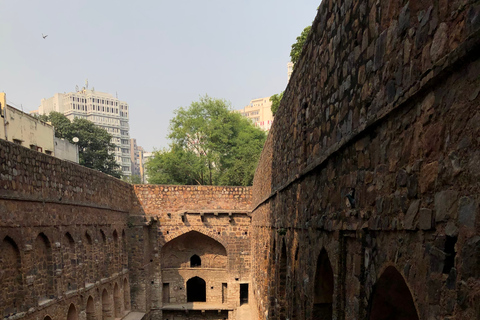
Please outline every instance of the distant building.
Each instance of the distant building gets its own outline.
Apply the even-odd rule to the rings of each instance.
[[[53,126],[15,108],[6,104],[6,93],[0,93],[0,138],[37,151],[65,160],[69,160],[78,163],[78,147],[65,140],[54,137],[54,130]]]
[[[56,111],[62,113],[71,120],[75,118],[83,118],[93,122],[98,126],[104,129],[113,136],[111,142],[116,145],[114,153],[116,162],[121,166],[122,174],[127,176],[131,175],[131,168],[129,126],[129,107],[127,103],[116,98],[110,94],[96,91],[93,89],[88,89],[88,83],[86,88],[68,93],[57,93],[52,97],[41,100],[41,104],[38,110],[31,112],[41,114],[48,114],[52,111]]]
[[[288,62],[287,65],[287,72],[288,78],[287,82],[289,81],[291,76],[293,72],[293,66],[294,66],[293,62]]]
[[[273,122],[273,115],[271,109],[272,102],[270,101],[270,97],[262,98],[251,100],[249,104],[242,109],[237,110],[235,111],[240,113],[244,116],[250,119],[254,124],[256,126],[260,128],[265,131],[269,131]]]
[[[131,169],[132,175],[136,175],[142,178],[144,169],[143,164],[143,154],[144,150],[141,146],[137,146],[136,139],[132,138],[131,140],[130,138],[130,151]]]
[[[142,161],[144,170],[142,177],[141,175],[142,181],[142,183],[148,183],[148,179],[149,179],[148,175],[148,171],[146,170],[145,169],[145,164],[154,156],[154,152],[143,152],[143,157]]]

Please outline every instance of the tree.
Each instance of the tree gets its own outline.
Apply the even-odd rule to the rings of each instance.
[[[79,151],[79,164],[105,173],[118,178],[122,177],[120,167],[116,162],[113,153],[115,146],[111,141],[112,137],[107,131],[97,126],[92,122],[82,118],[76,118],[71,122],[64,114],[57,112],[52,112],[47,116],[43,115],[39,116],[40,120],[49,121],[54,126],[56,137],[65,139],[72,143],[75,136],[79,139],[77,143]]]
[[[302,32],[301,35],[296,38],[296,42],[291,46],[291,53],[290,51],[291,62],[295,65],[299,59],[305,42],[311,29],[311,26],[307,26]]]
[[[211,98],[206,96],[200,98],[199,102],[194,102],[187,108],[181,107],[175,111],[175,117],[171,119],[168,137],[171,141],[170,148],[157,151],[147,164],[147,169],[150,183],[169,184],[229,185],[251,185],[253,181],[253,176],[266,136],[264,132],[254,126],[250,121],[239,114],[231,111],[230,104],[224,100]]]
[[[275,94],[271,96],[269,100],[272,102],[271,109],[273,115],[275,116],[276,113],[280,104],[281,99],[283,98],[283,92],[284,94],[283,90],[280,94]]]

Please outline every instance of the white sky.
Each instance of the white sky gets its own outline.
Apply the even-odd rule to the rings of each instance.
[[[203,95],[230,100],[234,109],[243,108],[251,99],[269,96],[283,90],[287,83],[287,66],[291,45],[304,28],[314,20],[320,0],[243,0],[237,1],[221,0],[162,0],[136,1],[86,0],[82,1],[64,0],[0,0],[0,91],[7,92],[7,102],[27,112],[38,108],[41,99],[50,97],[59,92],[73,92],[77,84],[81,88],[88,77],[90,89],[115,94],[130,105],[130,136],[148,151],[168,146],[167,134],[169,122],[176,108],[189,105]],[[49,36],[42,39],[42,33]]]

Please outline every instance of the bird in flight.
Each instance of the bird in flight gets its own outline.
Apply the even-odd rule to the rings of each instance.
[[[48,35],[45,35],[42,33],[43,40],[44,38],[45,40]]]

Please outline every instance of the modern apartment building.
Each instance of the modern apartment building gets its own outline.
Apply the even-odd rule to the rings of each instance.
[[[270,101],[270,97],[262,98],[251,100],[249,104],[242,109],[237,110],[235,111],[240,113],[244,116],[252,120],[255,125],[265,131],[269,131],[273,122],[273,115],[271,109],[272,102]]]
[[[87,88],[68,93],[57,93],[52,97],[41,100],[41,104],[38,110],[33,112],[40,114],[48,114],[52,111],[56,111],[62,113],[71,120],[75,118],[83,118],[93,122],[98,126],[106,130],[113,136],[112,141],[116,146],[114,153],[116,161],[121,167],[123,175],[130,176],[131,174],[130,143],[129,130],[129,107],[127,103],[118,99],[110,94],[89,89],[87,84]]]

